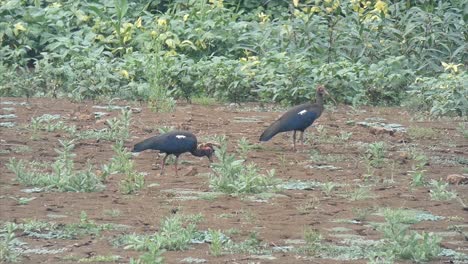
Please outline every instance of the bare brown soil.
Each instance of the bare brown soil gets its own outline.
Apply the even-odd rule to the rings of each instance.
[[[431,200],[428,187],[410,187],[411,178],[408,173],[413,163],[407,156],[406,147],[412,144],[430,158],[426,168],[427,179],[444,179],[451,174],[462,174],[466,166],[468,143],[457,128],[460,122],[448,119],[419,121],[417,117],[400,108],[361,108],[354,110],[346,106],[326,110],[317,123],[323,126],[329,139],[346,132],[352,132],[351,140],[311,140],[297,152],[292,151],[290,134],[281,134],[249,153],[248,161],[255,162],[262,170],[275,168],[277,177],[283,180],[334,182],[347,185],[338,188],[328,197],[320,189],[304,190],[281,190],[278,197],[269,198],[266,202],[254,201],[243,196],[222,195],[212,200],[181,200],[168,190],[181,189],[210,192],[209,182],[206,176],[210,171],[208,160],[185,154],[179,167],[179,177],[175,176],[172,165],[168,165],[165,176],[159,176],[157,165],[160,160],[156,153],[145,152],[134,158],[138,172],[147,172],[145,188],[135,195],[122,195],[118,186],[123,175],[112,175],[104,191],[93,193],[70,193],[48,192],[28,194],[20,191],[26,187],[16,182],[14,174],[4,166],[10,158],[51,162],[56,156],[54,149],[60,146],[57,140],[67,136],[61,132],[41,132],[39,140],[31,140],[31,132],[27,128],[32,117],[48,114],[60,114],[66,123],[75,125],[80,129],[103,128],[105,123],[93,119],[79,118],[79,113],[91,113],[98,110],[92,108],[94,102],[74,103],[65,100],[31,99],[28,106],[1,105],[1,107],[14,107],[16,127],[0,129],[0,222],[24,222],[25,218],[65,223],[79,222],[80,212],[85,211],[91,220],[101,223],[114,223],[131,226],[128,231],[107,231],[96,237],[86,236],[76,240],[47,240],[33,239],[19,235],[19,239],[35,247],[50,249],[67,248],[60,254],[32,254],[23,256],[22,263],[68,263],[63,257],[72,256],[83,258],[96,255],[118,255],[123,257],[122,262],[128,262],[131,257],[137,257],[142,253],[111,246],[109,240],[123,233],[151,234],[157,231],[161,220],[175,212],[186,215],[200,213],[205,217],[197,228],[226,230],[236,227],[240,232],[231,238],[235,241],[242,241],[255,231],[263,242],[273,246],[285,246],[287,240],[303,239],[304,228],[309,227],[320,231],[326,242],[340,244],[342,240],[332,229],[338,227],[350,228],[349,234],[364,236],[369,239],[381,239],[381,234],[366,223],[373,221],[383,221],[383,217],[371,214],[363,222],[351,223],[333,221],[339,219],[355,219],[357,208],[408,208],[426,211],[445,218],[439,221],[423,221],[411,227],[416,231],[447,232],[449,226],[464,225],[464,233],[468,232],[468,213],[456,199],[447,202]],[[281,112],[264,112],[249,104],[238,107],[189,105],[180,103],[174,113],[155,113],[143,106],[142,112],[133,114],[131,133],[133,138],[125,144],[129,148],[137,141],[156,134],[160,126],[170,126],[195,132],[199,139],[214,135],[226,135],[230,151],[234,151],[238,140],[243,137],[254,143],[258,143],[258,138],[264,128],[279,116]],[[343,263],[332,259],[309,258],[292,252],[274,253],[275,260],[256,259],[253,255],[225,254],[218,257],[210,255],[208,244],[192,245],[189,250],[163,253],[167,263],[178,263],[186,257],[206,259],[210,263]],[[360,145],[383,140],[387,145],[387,162],[367,180],[373,184],[370,190],[375,198],[353,201],[346,195],[367,181],[364,176],[367,172],[362,158],[364,151]],[[362,121],[370,117],[384,118],[386,123],[398,123],[407,127],[429,127],[437,132],[429,138],[412,138],[406,133],[390,134],[351,124],[347,121]],[[108,163],[113,154],[112,143],[107,141],[86,140],[78,143],[75,149],[77,166],[84,166],[88,160],[97,165]],[[468,254],[468,244],[461,234],[443,238],[442,246]],[[454,190],[463,201],[468,202],[468,185],[451,185],[449,190]],[[310,152],[319,151],[319,156],[337,157],[334,161],[312,161]],[[25,205],[20,205],[11,197],[38,197]],[[335,170],[312,168],[307,165],[332,165],[341,169]],[[30,151],[17,152],[11,151],[17,146],[29,146]],[[103,212],[113,209],[120,210],[120,216],[110,216]],[[25,99],[1,98],[1,101],[23,102]],[[306,132],[309,136],[318,134],[315,128],[309,128]],[[368,260],[346,261],[346,263],[364,263]],[[120,112],[112,111],[108,117],[117,116]],[[437,259],[432,263],[441,263],[448,259]],[[394,183],[385,183],[393,177]],[[0,109],[0,114],[10,113]],[[123,106],[127,102],[117,102]],[[53,218],[59,214],[63,218]]]

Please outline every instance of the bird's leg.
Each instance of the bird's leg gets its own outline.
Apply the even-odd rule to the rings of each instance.
[[[176,156],[175,163],[174,162],[175,171],[175,175],[178,176],[178,167],[177,169],[178,161],[178,156]]]
[[[161,170],[160,175],[163,175],[164,171],[165,163],[168,156],[168,154],[165,154],[164,158],[162,159],[161,166]]]
[[[306,132],[302,131],[301,132],[300,136],[301,144],[301,148],[305,147],[304,146],[304,133]]]
[[[293,135],[293,150],[296,151],[296,144],[295,146],[296,138],[296,130],[294,130]]]

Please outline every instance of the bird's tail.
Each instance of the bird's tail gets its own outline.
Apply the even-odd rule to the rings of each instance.
[[[155,142],[154,143],[154,138],[148,138],[134,145],[132,152],[139,152],[152,148],[156,147],[154,146]]]
[[[271,139],[273,137],[280,132],[280,123],[278,122],[276,122],[271,125],[264,131],[260,137],[259,141],[267,141]]]

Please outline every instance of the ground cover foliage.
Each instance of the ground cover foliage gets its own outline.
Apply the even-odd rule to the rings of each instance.
[[[188,100],[205,96],[233,102],[252,100],[280,102],[284,104],[294,104],[307,100],[313,93],[312,87],[319,83],[325,84],[337,100],[348,104],[397,105],[405,101],[409,106],[430,111],[437,115],[467,115],[466,66],[462,64],[467,60],[466,1],[406,0],[402,1],[362,0],[341,1],[337,0],[251,1],[218,0],[140,1],[113,0],[97,1],[35,1],[0,0],[0,17],[0,96],[66,96],[78,100],[89,98],[116,97],[148,101],[155,110],[171,110],[174,106],[174,99],[183,98]],[[405,100],[410,93],[411,100]]]

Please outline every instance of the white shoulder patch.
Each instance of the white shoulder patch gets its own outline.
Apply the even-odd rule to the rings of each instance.
[[[186,138],[186,136],[184,135],[176,135],[176,138],[181,139]]]
[[[308,110],[303,110],[297,113],[300,115],[304,115],[307,111]]]

